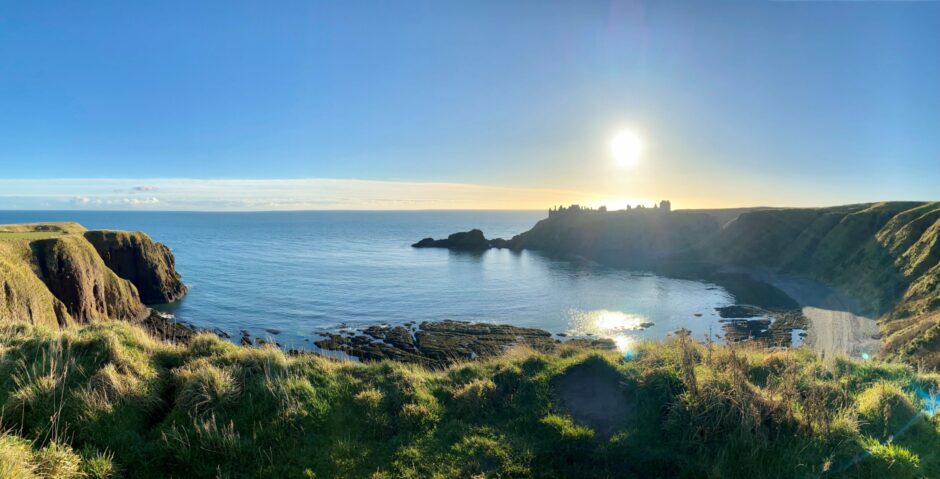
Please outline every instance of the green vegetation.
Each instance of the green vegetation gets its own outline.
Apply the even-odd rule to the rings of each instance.
[[[72,222],[59,222],[57,223],[33,223],[0,225],[0,239],[33,239],[53,237],[65,234],[83,234],[86,230],[82,225]],[[22,235],[20,238],[16,235]]]
[[[61,236],[61,233],[57,232],[34,231],[24,232],[8,232],[0,231],[0,241],[11,240],[34,240],[52,238]]]
[[[0,241],[0,321],[28,321],[35,324],[54,325],[71,322],[71,318],[65,310],[64,304],[49,291],[36,270],[34,270],[35,264],[29,242],[24,240]]]
[[[931,369],[940,368],[940,317],[936,313],[940,308],[940,203],[890,202],[812,209],[765,210],[743,214],[709,242],[711,254],[733,264],[762,267],[812,278],[848,291],[875,314],[881,316],[885,338],[883,354]]]
[[[20,321],[44,325],[65,325],[75,322],[83,323],[111,319],[138,319],[146,312],[144,304],[165,303],[179,299],[187,291],[174,267],[174,259],[168,248],[151,240],[146,234],[137,232],[89,231],[77,223],[37,223],[16,225],[0,225],[0,321]]]
[[[377,477],[940,477],[940,420],[921,411],[931,410],[926,398],[940,386],[940,376],[919,374],[907,365],[820,358],[803,349],[774,351],[698,344],[682,336],[665,343],[645,344],[627,361],[617,354],[564,345],[551,354],[516,348],[501,357],[434,370],[396,362],[362,363],[337,362],[314,355],[288,356],[276,349],[239,347],[210,335],[197,336],[187,347],[158,342],[136,327],[121,321],[55,329],[23,324],[0,326],[0,404],[3,408],[0,465],[1,477]],[[620,404],[608,411],[590,402],[599,397]],[[587,387],[598,394],[576,394]]]

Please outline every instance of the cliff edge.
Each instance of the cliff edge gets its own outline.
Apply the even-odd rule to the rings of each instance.
[[[64,326],[75,322],[86,323],[111,319],[137,320],[148,314],[147,304],[164,303],[176,300],[185,295],[186,289],[176,271],[172,253],[164,245],[154,242],[146,234],[114,231],[89,231],[75,223],[44,223],[17,225],[0,225],[0,322],[22,321],[34,324]]]

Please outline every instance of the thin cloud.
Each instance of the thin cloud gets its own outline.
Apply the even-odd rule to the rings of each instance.
[[[503,187],[458,183],[386,181],[347,179],[78,179],[0,180],[0,209],[132,209],[216,211],[243,211],[331,209],[395,210],[433,209],[542,209],[554,204],[597,201],[603,198],[588,193],[566,190]],[[134,195],[147,192],[146,196]]]

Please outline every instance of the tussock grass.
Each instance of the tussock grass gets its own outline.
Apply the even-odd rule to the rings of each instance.
[[[927,399],[938,390],[939,376],[915,372],[910,366],[836,358],[824,360],[805,350],[768,350],[697,343],[683,336],[667,342],[641,344],[629,361],[616,354],[568,346],[548,355],[519,347],[498,358],[432,371],[413,365],[388,362],[365,364],[341,362],[314,356],[290,357],[274,348],[243,348],[204,334],[185,347],[159,343],[137,328],[120,321],[60,329],[23,324],[0,326],[0,431],[0,477],[328,477],[333,478],[524,477],[940,477],[940,420],[924,413]],[[576,421],[559,403],[555,389],[559,378],[591,369],[616,382],[630,406],[611,436]]]

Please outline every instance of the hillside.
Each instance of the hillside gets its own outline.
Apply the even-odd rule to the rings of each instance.
[[[725,263],[750,267],[761,267],[811,278],[844,290],[863,303],[872,315],[882,318],[886,353],[934,367],[940,366],[940,329],[935,311],[940,307],[940,203],[892,202],[826,208],[759,211],[744,214],[728,225],[705,248],[709,256]]]
[[[113,319],[137,319],[147,312],[144,304],[163,303],[177,299],[185,293],[185,288],[175,270],[172,256],[166,247],[154,242],[143,233],[86,231],[83,226],[73,223],[54,223],[48,224],[0,225],[0,321],[26,321],[33,324],[66,326],[74,322],[83,323]]]
[[[21,324],[0,326],[0,403],[5,413],[0,419],[0,476],[29,478],[184,477],[442,478],[459,477],[595,477],[923,478],[940,476],[940,424],[930,392],[940,388],[940,377],[915,373],[913,367],[830,358],[824,361],[806,349],[776,351],[697,344],[685,336],[657,344],[641,344],[631,357],[566,344],[545,352],[516,348],[503,356],[435,369],[389,361],[374,363],[340,362],[313,355],[289,356],[272,347],[240,347],[206,333],[184,346],[160,342],[126,322],[101,322],[58,330]]]

